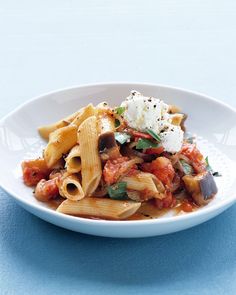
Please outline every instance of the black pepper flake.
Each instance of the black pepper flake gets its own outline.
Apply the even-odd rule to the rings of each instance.
[[[149,97],[148,102],[151,102],[153,100],[150,98]]]
[[[154,107],[155,109],[157,105],[154,105]]]

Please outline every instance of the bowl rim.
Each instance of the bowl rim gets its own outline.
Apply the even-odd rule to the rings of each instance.
[[[167,224],[175,222],[180,222],[186,220],[191,220],[214,212],[221,208],[227,207],[228,206],[236,201],[236,194],[228,197],[224,200],[220,200],[220,202],[207,207],[201,208],[201,210],[197,210],[188,214],[144,220],[113,220],[91,219],[63,214],[60,213],[50,208],[48,208],[36,203],[30,203],[20,197],[8,187],[3,186],[0,178],[0,186],[6,193],[10,195],[19,203],[34,210],[36,210],[46,214],[66,221],[77,222],[81,224],[93,225],[122,226],[129,226],[159,224]],[[129,82],[104,82],[100,83],[91,83],[71,86],[58,89],[38,95],[28,100],[3,117],[0,121],[0,125],[3,125],[6,120],[25,107],[43,98],[43,97],[72,90],[100,86],[100,87],[125,86],[131,85],[145,87],[157,87],[165,89],[169,89],[175,91],[179,91],[187,94],[199,96],[206,100],[219,105],[229,110],[236,116],[236,109],[233,107],[215,98],[200,92],[188,90],[188,89],[176,87],[164,84]]]

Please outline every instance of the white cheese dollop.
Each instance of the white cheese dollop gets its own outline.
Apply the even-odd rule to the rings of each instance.
[[[179,151],[180,151],[181,148],[183,143],[183,137],[184,133],[182,129],[178,126],[173,125],[171,124],[167,124],[165,130],[164,130],[159,133],[159,135],[161,139],[161,143],[164,148],[164,150],[171,153],[175,153]]]
[[[152,97],[145,97],[140,93],[136,91],[131,91],[131,93],[121,105],[125,110],[123,116],[128,125],[132,128],[137,130],[146,132],[148,128],[160,135],[162,144],[165,151],[172,153],[178,152],[181,148],[183,141],[183,132],[180,127],[175,125],[171,124],[171,117],[168,112],[169,106],[159,99]]]
[[[146,97],[136,91],[131,91],[131,93],[121,105],[123,107],[125,107],[125,111],[123,114],[124,119],[125,119],[130,127],[140,131],[144,131],[149,128],[155,132],[159,131],[158,125],[159,127],[159,122],[161,122],[162,118],[166,116],[168,109],[168,105],[161,100],[156,98],[150,97]]]

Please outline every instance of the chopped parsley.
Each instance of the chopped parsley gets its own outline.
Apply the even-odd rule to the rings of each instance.
[[[150,129],[147,129],[147,133],[153,137],[156,141],[160,142],[161,140],[160,136],[158,135]]]
[[[218,172],[213,170],[209,163],[209,161],[208,156],[205,158],[206,166],[207,171],[208,171],[215,177],[221,177],[222,175]]]
[[[115,133],[115,137],[116,141],[117,141],[121,144],[123,144],[130,140],[131,136],[129,134],[121,132],[115,132],[114,135]]]
[[[155,148],[159,146],[157,143],[155,143],[152,141],[148,139],[140,138],[137,143],[136,148],[137,149],[142,149]]]
[[[124,113],[125,109],[125,107],[120,107],[122,106],[115,108],[115,112],[119,115],[122,115]]]
[[[205,158],[206,166],[207,171],[211,172],[212,174],[213,172],[213,170],[209,163],[209,161],[208,156]]]
[[[123,200],[128,198],[126,190],[127,188],[127,183],[125,182],[119,182],[114,185],[110,186],[107,187],[108,193],[110,198],[116,200]]]

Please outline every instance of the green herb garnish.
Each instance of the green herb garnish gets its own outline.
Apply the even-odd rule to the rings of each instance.
[[[222,175],[218,172],[213,170],[209,163],[209,161],[208,156],[205,158],[206,166],[207,171],[211,172],[211,174],[215,177],[221,177]]]
[[[136,148],[137,149],[145,149],[158,147],[159,145],[148,139],[140,138],[137,143]]]
[[[127,183],[125,182],[119,182],[114,185],[110,186],[108,186],[107,190],[110,198],[116,200],[120,200],[127,199],[127,191],[126,193]]]
[[[119,115],[122,115],[124,113],[125,109],[125,107],[120,107],[122,106],[115,108],[115,112]]]
[[[205,158],[206,166],[207,171],[211,172],[212,174],[213,172],[213,170],[209,163],[209,161],[208,156]]]
[[[150,129],[147,129],[147,133],[153,137],[156,141],[160,142],[161,140],[160,136],[158,135]]]
[[[131,136],[129,134],[120,132],[115,132],[114,135],[115,133],[115,137],[116,141],[117,141],[121,144],[123,144],[128,141],[130,140]]]
[[[187,175],[192,175],[194,172],[193,167],[186,162],[186,161],[181,159],[180,162],[182,166],[184,174]]]

